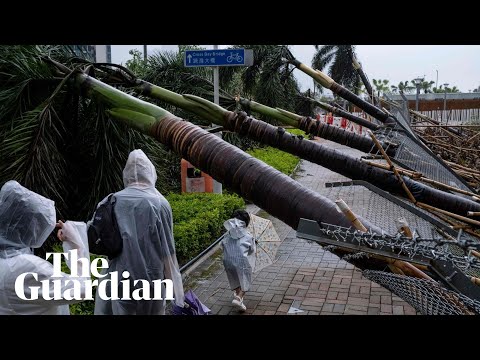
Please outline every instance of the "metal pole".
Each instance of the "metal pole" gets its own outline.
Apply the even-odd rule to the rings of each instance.
[[[436,70],[437,75],[436,78],[436,87],[438,90],[438,70]]]
[[[416,110],[418,113],[419,109],[419,101],[420,85],[418,84],[416,84],[416,90],[417,88],[416,97]]]
[[[147,60],[147,45],[143,45],[144,49],[144,61],[146,64]]]
[[[444,109],[443,113],[445,114],[446,118],[446,124],[448,124],[448,117],[446,113],[446,104],[447,90],[445,86],[444,99]]]
[[[214,93],[214,103],[218,105],[219,105],[219,68],[220,67],[217,66],[213,67],[213,73]],[[214,180],[214,187],[213,192],[216,193],[222,193],[222,184]],[[218,50],[218,45],[214,45],[214,50]],[[222,138],[222,133],[218,131],[218,136]]]
[[[213,72],[214,92],[214,103],[218,105],[219,105],[219,68],[220,67],[216,66],[214,67],[213,68]],[[214,45],[214,50],[216,50],[218,49],[218,45]]]

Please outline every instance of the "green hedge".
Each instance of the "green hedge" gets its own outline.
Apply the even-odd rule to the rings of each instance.
[[[201,193],[194,193],[190,194],[174,194],[166,196],[172,208],[174,224],[174,233],[177,258],[180,264],[184,264],[197,255],[207,247],[224,232],[223,226],[223,222],[229,218],[235,209],[245,207],[244,200],[236,195]]]

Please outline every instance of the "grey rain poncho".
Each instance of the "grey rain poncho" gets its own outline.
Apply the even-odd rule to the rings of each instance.
[[[40,248],[55,228],[56,220],[54,202],[25,188],[15,181],[7,181],[0,191],[0,314],[51,315],[66,315],[70,314],[68,305],[82,300],[47,300],[42,296],[53,297],[53,282],[50,281],[53,274],[53,264],[33,254],[31,248]],[[77,248],[79,257],[88,257],[88,243],[86,237],[85,223],[66,222],[63,229],[65,240],[63,244],[64,252]],[[27,298],[31,298],[34,291],[38,286],[38,300],[21,300],[15,291],[15,282],[18,276],[27,272],[38,273],[38,281],[31,275],[26,275],[23,283],[24,293]],[[65,273],[61,279],[61,295],[73,288],[73,281],[66,283],[71,277]],[[85,290],[84,282],[80,280],[81,286],[80,296],[84,298]],[[43,288],[40,281],[49,279],[49,287]],[[90,274],[87,278],[74,278],[77,280],[84,279],[90,279]],[[81,262],[78,263],[81,272]],[[84,271],[90,272],[90,267]]]
[[[255,243],[253,238],[247,230],[245,222],[235,218],[225,221],[224,226],[228,231],[222,241],[223,251],[223,262],[231,289],[234,290],[239,287],[245,292],[249,290],[251,284],[253,268],[252,269],[253,258],[255,255]]]
[[[109,261],[109,269],[104,269],[103,274],[117,270],[120,278],[123,271],[129,271],[131,292],[142,285],[133,286],[133,281],[139,279],[147,280],[152,285],[151,296],[153,296],[153,287],[152,280],[162,279],[172,279],[175,303],[182,307],[184,303],[184,298],[182,281],[175,253],[172,212],[171,208],[168,202],[155,188],[157,177],[155,168],[142,150],[135,150],[130,153],[125,167],[123,171],[124,190],[115,193],[116,201],[114,210],[119,228],[123,241],[123,250],[119,256]],[[160,315],[165,313],[166,300],[102,300],[97,293],[95,304],[95,314],[104,315],[112,314],[117,315],[131,314]],[[107,294],[111,292],[107,283]],[[104,277],[99,281],[103,281],[109,277]]]

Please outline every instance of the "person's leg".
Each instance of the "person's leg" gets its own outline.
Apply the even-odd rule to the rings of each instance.
[[[239,287],[234,290],[234,298],[232,302],[232,303],[240,312],[244,312],[246,309],[246,307],[243,302],[243,297],[245,293],[245,292],[241,290],[241,287]]]

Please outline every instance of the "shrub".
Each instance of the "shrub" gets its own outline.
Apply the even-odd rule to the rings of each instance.
[[[232,195],[203,193],[193,193],[189,194],[171,194],[167,198],[172,208],[174,224],[174,233],[177,258],[180,264],[184,264],[193,258],[210,245],[212,241],[219,237],[223,232],[223,222],[229,218],[234,210],[238,208],[244,208],[245,204],[243,199],[233,194]]]

